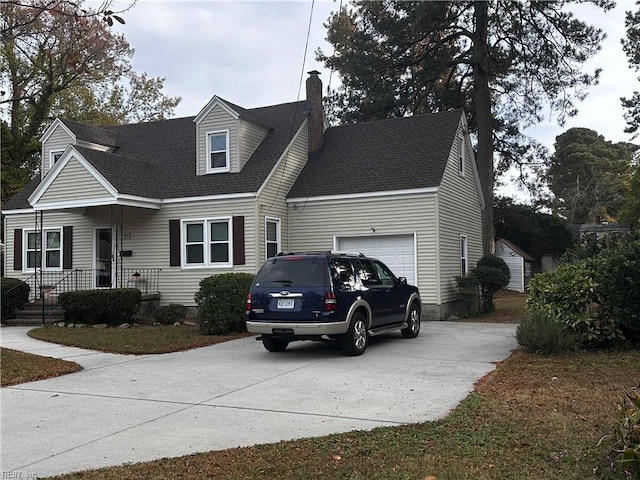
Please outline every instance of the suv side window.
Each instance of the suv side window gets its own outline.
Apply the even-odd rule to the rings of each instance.
[[[332,260],[331,271],[333,279],[333,283],[336,288],[347,291],[354,291],[356,288],[356,280],[351,262],[348,259],[336,258]]]
[[[381,282],[378,276],[375,268],[373,264],[370,260],[359,260],[361,259],[355,261],[356,267],[357,272],[364,286],[380,285]]]
[[[393,274],[385,265],[378,261],[374,261],[375,268],[381,281],[382,285],[388,286],[392,286],[396,284],[395,277]]]

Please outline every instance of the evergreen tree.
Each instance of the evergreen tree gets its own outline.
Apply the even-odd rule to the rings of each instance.
[[[565,1],[537,1],[409,2],[394,0],[375,2],[355,0],[352,8],[344,8],[329,18],[327,39],[336,49],[330,56],[318,51],[317,58],[340,74],[341,86],[329,95],[332,117],[344,122],[360,121],[464,107],[469,116],[469,125],[477,141],[477,160],[486,208],[483,212],[483,237],[485,254],[494,250],[493,211],[494,161],[500,171],[513,164],[524,165],[541,154],[541,146],[522,135],[523,129],[540,121],[544,112],[549,110],[561,121],[576,113],[575,101],[585,98],[587,87],[597,82],[599,72],[585,73],[581,70],[584,62],[598,51],[604,35],[601,31],[577,19],[567,10]],[[613,2],[597,0],[593,2],[605,10],[612,8]]]

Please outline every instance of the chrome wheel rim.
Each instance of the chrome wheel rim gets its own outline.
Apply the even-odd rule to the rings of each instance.
[[[354,325],[353,333],[354,345],[356,349],[361,350],[366,347],[367,337],[367,333],[365,325],[363,321],[357,321]]]
[[[411,330],[413,333],[417,333],[419,331],[420,325],[419,315],[418,311],[415,308],[411,310],[410,315],[409,325]]]

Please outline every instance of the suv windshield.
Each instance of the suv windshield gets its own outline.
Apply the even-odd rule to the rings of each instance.
[[[325,276],[327,272],[326,263],[325,259],[319,258],[312,259],[293,257],[275,258],[268,261],[263,267],[258,274],[255,285],[258,287],[291,287],[289,286],[321,287],[326,284]]]

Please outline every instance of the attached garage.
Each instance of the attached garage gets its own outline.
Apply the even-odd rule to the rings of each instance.
[[[407,235],[384,235],[360,237],[337,237],[335,241],[336,249],[342,251],[346,251],[359,252],[378,259],[384,263],[399,277],[406,277],[409,284],[416,285],[416,246],[414,233]]]

